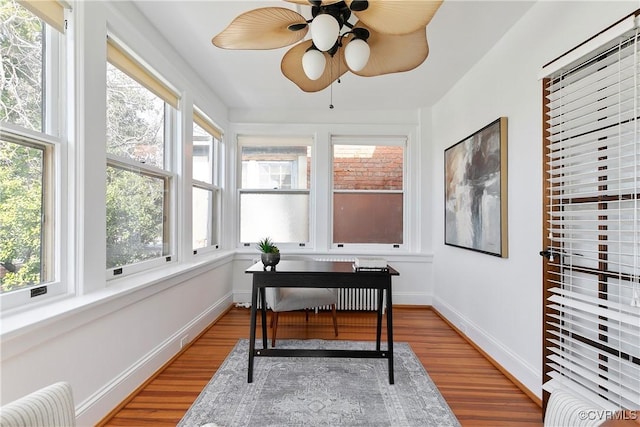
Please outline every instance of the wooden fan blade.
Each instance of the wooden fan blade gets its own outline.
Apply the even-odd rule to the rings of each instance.
[[[322,76],[316,80],[309,79],[304,72],[302,64],[302,57],[307,50],[311,45],[313,41],[309,40],[298,44],[289,49],[282,59],[281,64],[282,73],[302,90],[306,92],[316,92],[324,89],[346,72],[348,69],[345,63],[342,55],[335,55],[332,58],[329,54],[324,53],[326,60],[325,70]]]
[[[412,33],[421,28],[426,27],[442,3],[442,0],[370,0],[368,8],[362,11],[358,11],[354,12],[358,19],[373,29],[380,33],[397,35]],[[346,0],[346,4],[350,6],[353,0]]]
[[[429,49],[426,34],[426,28],[423,27],[412,33],[404,35],[399,35],[381,34],[361,23],[357,23],[356,27],[367,28],[370,32],[370,36],[367,42],[370,48],[370,55],[366,66],[361,70],[357,72],[351,70],[354,74],[367,77],[407,71],[414,69],[424,62],[428,55]]]
[[[309,6],[313,5],[308,1],[310,0],[284,0],[291,3],[292,3]],[[322,0],[322,5],[327,5],[337,3],[344,0]]]
[[[212,39],[212,43],[218,47],[226,49],[275,49],[293,44],[303,39],[308,31],[308,26],[298,31],[289,30],[288,26],[294,24],[306,24],[306,19],[301,15],[291,9],[276,7],[266,7],[252,10],[244,13],[235,18],[228,27]]]

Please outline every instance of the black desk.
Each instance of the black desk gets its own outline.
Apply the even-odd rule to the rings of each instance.
[[[270,357],[345,357],[368,358],[388,358],[389,383],[394,384],[393,357],[392,299],[391,278],[400,274],[390,266],[387,271],[354,271],[352,262],[294,261],[283,260],[276,267],[276,271],[264,270],[261,261],[248,268],[245,272],[253,275],[251,310],[250,343],[248,366],[248,383],[253,381],[253,364],[255,356]],[[265,301],[265,291],[267,287],[343,288],[378,289],[378,300],[376,350],[285,349],[268,348]],[[262,317],[262,334],[263,344],[262,349],[256,349],[255,344],[258,301],[259,295]],[[387,350],[381,350],[381,340],[383,300],[383,293],[386,293]]]

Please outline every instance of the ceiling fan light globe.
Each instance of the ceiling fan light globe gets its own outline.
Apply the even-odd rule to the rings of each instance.
[[[360,39],[354,39],[348,43],[345,49],[345,60],[349,68],[353,71],[359,71],[363,69],[367,64],[370,54],[370,48],[368,44],[364,40]]]
[[[303,55],[302,60],[302,64],[304,72],[307,77],[312,80],[317,80],[323,75],[326,63],[326,59],[323,53],[315,49],[310,49]]]
[[[340,26],[337,20],[329,14],[318,14],[311,23],[311,34],[314,45],[321,51],[329,51],[335,44],[339,35]]]

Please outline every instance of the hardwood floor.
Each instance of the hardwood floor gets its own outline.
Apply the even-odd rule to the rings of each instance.
[[[430,308],[394,307],[394,341],[409,343],[463,426],[489,426],[493,427],[542,426],[542,409],[516,386]],[[249,309],[232,308],[133,396],[99,425],[108,426],[175,426],[208,382],[238,340],[249,336]],[[303,312],[280,313],[277,338],[311,338],[334,339],[333,328],[330,312],[310,316],[309,323],[305,325]],[[375,340],[375,313],[338,313],[339,340]]]

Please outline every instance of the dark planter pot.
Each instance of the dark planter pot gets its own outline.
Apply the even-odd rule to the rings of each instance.
[[[276,265],[279,263],[280,259],[280,253],[278,252],[276,253],[261,253],[261,260],[264,266],[265,271],[267,267],[271,267],[271,270],[274,270]]]

